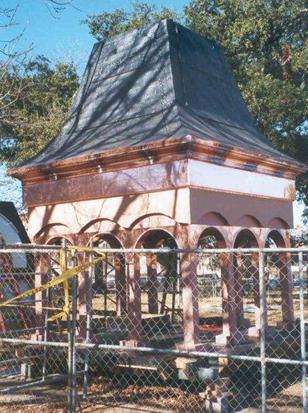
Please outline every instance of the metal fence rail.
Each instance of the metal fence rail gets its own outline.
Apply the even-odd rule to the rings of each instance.
[[[64,245],[62,247],[26,246],[13,246],[0,250],[0,412],[15,412],[21,405],[26,412],[143,412],[237,412],[250,407],[263,411],[307,412],[307,326],[308,248],[293,249],[275,248],[208,249],[184,250],[160,248],[142,249],[83,248]],[[207,282],[215,278],[216,288],[209,288]]]

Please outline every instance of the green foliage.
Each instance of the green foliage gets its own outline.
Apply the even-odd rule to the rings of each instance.
[[[89,26],[90,32],[97,40],[104,40],[104,39],[130,30],[141,27],[147,24],[168,18],[177,19],[180,17],[173,11],[166,7],[158,8],[154,5],[142,2],[136,2],[132,4],[133,8],[132,12],[127,12],[122,8],[115,9],[112,13],[104,12],[98,15],[88,17],[84,22]]]
[[[278,149],[303,162],[308,161],[307,116],[307,93],[305,74],[308,59],[307,20],[307,8],[304,0],[193,0],[185,9],[185,22],[187,26],[203,35],[215,39],[224,49],[244,98],[259,127]],[[53,66],[46,58],[40,57],[29,64],[0,69],[0,158],[16,163],[36,154],[50,139],[57,135],[67,115],[72,97],[78,86],[78,78],[74,65],[60,64]],[[133,3],[132,11],[128,12],[121,8],[89,17],[85,21],[94,37],[99,40],[166,18],[180,19],[175,12],[165,7],[161,8],[142,2]],[[298,197],[308,204],[308,174],[297,179]]]
[[[297,247],[308,246],[308,232],[307,227],[300,231],[295,231],[292,233],[290,238],[292,247]]]
[[[307,115],[307,92],[305,74],[308,58],[307,19],[308,10],[305,6],[304,0],[198,0],[194,0],[185,8],[186,22],[187,26],[203,35],[214,39],[222,46],[232,67],[237,82],[244,98],[259,127],[278,149],[303,162],[308,162]],[[308,205],[308,179],[307,174],[298,179],[297,186],[300,198]]]
[[[76,70],[72,64],[59,63],[54,66],[44,57],[40,56],[34,60],[22,65],[7,68],[2,77],[7,95],[5,99],[0,100],[0,159],[5,160],[12,164],[19,163],[28,158],[33,156],[53,138],[58,134],[68,113],[72,97],[80,84]]]

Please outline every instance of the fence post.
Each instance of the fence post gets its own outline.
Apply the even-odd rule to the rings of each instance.
[[[266,413],[267,410],[266,405],[266,359],[265,361],[266,353],[266,286],[264,276],[264,253],[261,249],[259,252],[259,281],[260,303],[260,347],[261,369],[261,409],[262,413]]]
[[[301,345],[302,379],[302,386],[303,408],[303,413],[307,413],[307,405],[306,384],[306,367],[304,363],[306,360],[306,353],[305,330],[305,324],[304,301],[304,296],[305,290],[304,277],[303,254],[302,250],[299,253],[299,266],[300,288],[300,325]]]
[[[43,353],[43,357],[42,376],[42,380],[45,380],[47,375],[47,362],[48,350],[47,346],[44,346]],[[47,308],[45,311],[44,333],[44,342],[47,342],[49,339],[49,324],[48,320],[49,316],[49,312]],[[50,288],[48,288],[46,292],[46,307],[50,307]],[[50,261],[49,259],[49,264],[48,273],[51,274],[50,265]]]
[[[95,276],[95,267],[90,264],[89,271],[88,288],[90,288],[91,290],[87,295],[87,301],[88,301],[86,305],[87,309],[86,322],[86,342],[87,344],[91,342],[92,315],[93,307],[92,296],[92,286]],[[85,400],[87,397],[88,386],[89,376],[89,362],[90,350],[86,348],[85,353],[84,373],[83,380],[83,399]],[[93,252],[90,252],[89,257],[89,262],[92,262],[94,257]],[[93,243],[91,240],[90,248],[93,248]]]
[[[68,413],[76,413],[76,329],[77,307],[77,278],[75,275],[71,280],[71,295],[72,299],[71,304],[69,308],[68,323],[68,378],[69,382],[68,401]],[[65,241],[64,240],[65,255],[67,264],[67,250]],[[76,264],[76,255],[74,255],[73,260],[74,267]]]

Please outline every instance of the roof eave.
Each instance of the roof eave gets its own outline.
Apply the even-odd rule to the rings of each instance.
[[[179,138],[173,137],[159,140],[142,145],[112,149],[100,153],[53,161],[46,164],[30,165],[11,168],[7,171],[9,175],[26,182],[48,180],[54,175],[61,176],[73,176],[114,170],[127,169],[134,167],[143,166],[149,163],[164,163],[170,160],[189,158],[236,168],[255,171],[262,173],[293,178],[307,171],[308,166],[295,161],[284,160],[267,156],[263,153],[252,153],[237,147],[225,145],[209,139],[203,138],[201,139],[189,135]]]

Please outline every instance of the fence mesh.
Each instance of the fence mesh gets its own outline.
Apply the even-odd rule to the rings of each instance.
[[[142,250],[119,250],[100,245],[92,248],[79,248],[71,246],[48,248],[7,248],[0,250],[0,412],[11,412],[22,406],[23,411],[36,412],[93,412],[97,411],[112,412],[141,411],[150,412],[237,412],[247,408],[268,411],[300,412],[307,411],[306,396],[306,333],[308,272],[308,249],[217,249],[215,245],[192,251],[173,250],[165,248]]]

